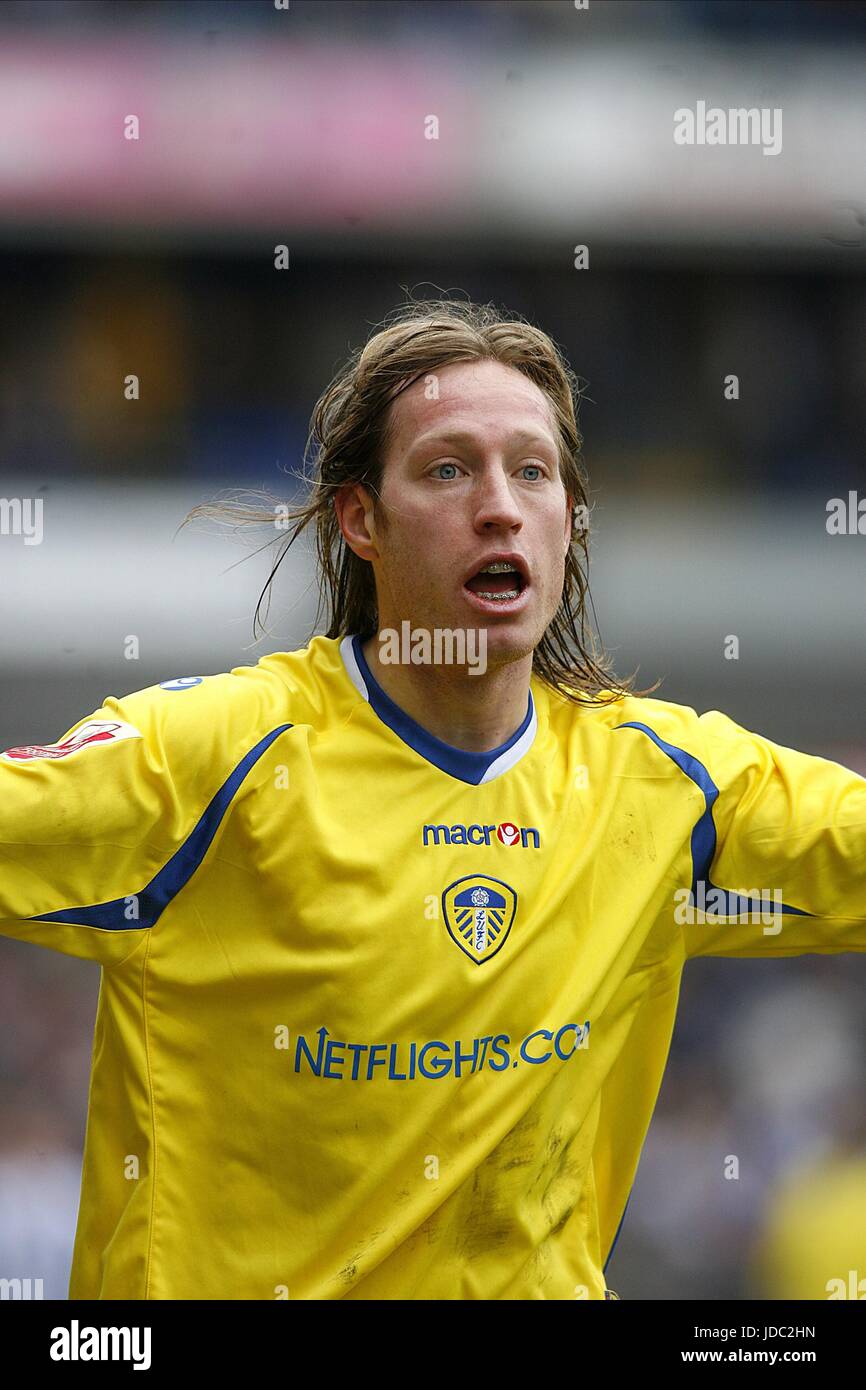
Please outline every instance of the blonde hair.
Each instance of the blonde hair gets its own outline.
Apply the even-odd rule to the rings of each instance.
[[[299,477],[310,487],[306,501],[293,508],[264,493],[272,508],[268,512],[239,503],[202,504],[190,512],[183,525],[197,515],[244,523],[274,522],[275,505],[288,532],[259,599],[254,616],[254,638],[264,600],[287,550],[307,527],[314,525],[318,563],[319,595],[316,628],[325,615],[325,636],[335,639],[355,632],[365,640],[378,630],[378,609],[372,565],[355,555],[344,541],[334,507],[334,495],[347,484],[362,483],[379,505],[383,462],[392,435],[388,405],[418,378],[457,362],[498,361],[521,372],[548,397],[558,438],[561,477],[576,516],[588,520],[589,506],[577,419],[581,387],[553,339],[520,317],[501,313],[492,306],[447,299],[410,301],[394,310],[361,348],[356,349],[315,403]],[[632,677],[619,682],[586,622],[586,604],[591,602],[588,581],[588,525],[575,525],[566,558],[562,596],[556,612],[533,654],[532,672],[567,700],[609,703],[627,694],[642,695],[650,692],[632,690]]]

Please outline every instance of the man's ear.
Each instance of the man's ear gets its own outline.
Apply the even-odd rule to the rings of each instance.
[[[334,499],[335,512],[340,529],[346,543],[358,557],[369,561],[380,557],[377,545],[373,498],[366,487],[358,482],[343,485],[336,493]]]

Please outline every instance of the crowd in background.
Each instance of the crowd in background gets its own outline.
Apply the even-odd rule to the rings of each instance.
[[[281,481],[280,469],[300,465],[312,406],[343,358],[402,296],[396,286],[408,285],[417,299],[454,287],[450,260],[304,260],[286,272],[274,270],[273,247],[262,245],[258,258],[140,258],[37,254],[8,256],[0,273],[0,455],[6,468],[44,482],[56,477],[169,478],[207,474],[244,484]],[[743,275],[631,266],[572,270],[569,246],[550,244],[519,265],[495,261],[462,270],[458,293],[503,305],[541,325],[562,345],[583,386],[581,420],[591,481],[607,488],[639,490],[811,489],[826,496],[844,495],[864,479],[862,442],[866,435],[866,285],[844,275],[799,277],[784,270]],[[124,391],[129,374],[139,377],[139,398],[131,404]],[[725,396],[728,375],[738,377],[738,400]]]

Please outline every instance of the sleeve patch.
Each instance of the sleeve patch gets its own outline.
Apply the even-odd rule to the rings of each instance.
[[[0,754],[3,759],[16,762],[45,758],[54,759],[65,757],[89,747],[131,738],[142,738],[142,733],[128,722],[116,721],[87,721],[60,742],[47,745],[28,745],[10,748]]]

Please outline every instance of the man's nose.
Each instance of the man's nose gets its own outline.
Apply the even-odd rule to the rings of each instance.
[[[507,475],[500,466],[485,471],[478,477],[476,503],[476,525],[483,526],[495,525],[513,527],[522,525],[522,514],[513,494]]]

